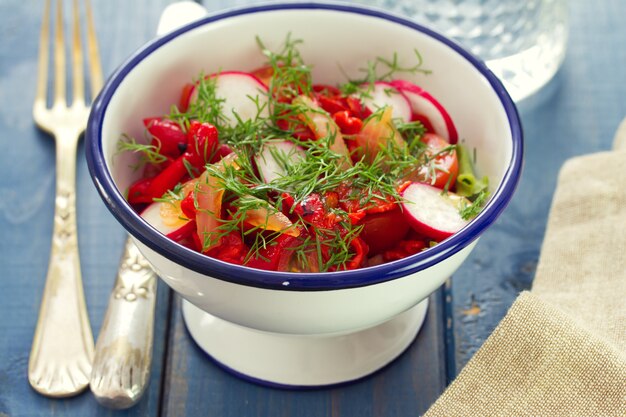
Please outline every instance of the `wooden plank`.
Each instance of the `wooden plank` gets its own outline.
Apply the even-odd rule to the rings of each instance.
[[[163,416],[201,415],[206,416],[235,417],[280,415],[305,417],[310,416],[415,416],[425,411],[444,389],[446,382],[444,334],[445,330],[444,319],[443,292],[439,291],[431,296],[429,309],[425,324],[409,349],[395,361],[377,373],[358,382],[330,389],[320,389],[300,391],[268,388],[244,381],[227,373],[212,362],[210,358],[192,341],[184,325],[180,311],[180,299],[176,301],[173,315],[168,360],[165,372],[166,384],[163,401]]]
[[[38,38],[44,3],[7,0],[0,2],[0,97],[0,130],[3,144],[0,156],[0,234],[0,267],[4,285],[0,293],[0,325],[3,335],[0,339],[0,416],[54,416],[156,415],[159,407],[161,370],[168,310],[168,290],[162,284],[159,290],[156,328],[155,361],[149,389],[143,401],[134,409],[124,413],[114,413],[98,406],[92,396],[87,393],[68,400],[52,400],[36,394],[27,383],[28,357],[47,268],[51,236],[54,190],[54,148],[53,139],[35,129],[31,114],[37,65]],[[78,155],[78,227],[85,292],[93,331],[98,332],[115,275],[125,236],[123,230],[108,212],[97,193],[88,173],[82,145]],[[105,74],[110,74],[130,53],[153,35],[159,15],[165,1],[133,1],[114,0],[106,2],[93,1],[97,29]],[[64,2],[68,18],[70,2]]]
[[[520,185],[512,202],[493,228],[486,233],[464,265],[453,278],[454,329],[458,370],[467,362],[497,325],[521,290],[530,288],[539,256],[549,209],[559,168],[565,160],[573,156],[610,149],[615,130],[626,113],[626,72],[626,29],[621,21],[626,12],[626,2],[613,0],[604,2],[568,1],[571,30],[566,59],[560,72],[550,85],[538,95],[520,106],[525,136],[525,166]]]

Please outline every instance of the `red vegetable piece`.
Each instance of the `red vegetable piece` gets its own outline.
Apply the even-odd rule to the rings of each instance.
[[[156,118],[148,118],[144,119],[144,124],[153,138],[151,144],[155,146],[159,149],[159,153],[169,157],[176,158],[184,151],[187,140],[186,136],[178,124],[170,120],[154,117]]]
[[[343,134],[349,135],[353,135],[359,133],[363,125],[362,120],[356,117],[352,117],[349,111],[344,110],[333,113],[332,117],[335,122],[340,129]]]
[[[187,173],[187,170],[183,161],[185,156],[182,156],[177,159],[160,173],[152,179],[150,184],[145,193],[152,198],[160,198],[169,190],[173,189]]]
[[[326,111],[330,114],[332,114],[343,111],[347,111],[347,108],[340,99],[327,97],[323,95],[317,95],[316,99],[320,107]]]
[[[294,204],[295,204],[295,200],[293,196],[291,194],[287,193],[282,193],[281,196],[281,202],[280,206],[279,206],[284,215],[289,215]]]
[[[412,117],[413,121],[419,121],[424,127],[426,132],[432,133],[436,132],[435,131],[429,119],[425,116],[415,113],[414,112]]]
[[[249,250],[247,246],[243,241],[239,231],[233,231],[222,237],[220,245],[213,248],[207,252],[208,255],[217,259],[234,264],[242,265]]]
[[[371,110],[364,106],[361,101],[357,97],[350,96],[345,99],[348,109],[352,115],[359,118],[363,120],[370,116],[372,114]]]
[[[211,158],[210,163],[215,163],[221,160],[235,151],[228,145],[226,144],[219,144],[213,155],[212,160]]]
[[[195,89],[195,84],[189,83],[188,83],[183,86],[183,88],[181,92],[181,96],[179,102],[179,107],[181,112],[186,112],[188,109],[190,102],[191,96],[193,92]]]
[[[369,251],[368,245],[359,237],[356,237],[350,241],[350,246],[354,251],[354,255],[350,261],[345,265],[345,270],[350,270],[357,269],[363,266],[363,264]]]
[[[270,244],[259,251],[257,256],[253,257],[247,261],[246,266],[266,270],[277,270],[281,256],[285,250],[291,247],[295,247],[298,243],[298,239],[292,236],[285,234],[281,234]]]
[[[387,262],[393,261],[405,258],[412,255],[420,252],[427,247],[427,242],[424,240],[414,240],[409,239],[400,241],[394,248],[388,250],[383,253],[383,259]]]
[[[318,194],[312,193],[299,202],[294,205],[293,212],[297,214],[306,222],[310,224],[323,227],[327,227],[326,218],[326,212],[324,204]]]
[[[190,192],[181,202],[181,210],[186,217],[190,219],[195,219],[197,210],[195,206],[195,200],[194,193]]]
[[[400,241],[405,238],[410,229],[410,226],[404,216],[396,204],[396,209],[382,213],[366,215],[361,222],[363,229],[359,235],[369,247],[370,251],[370,255],[375,255],[392,248]]]
[[[148,193],[151,183],[151,179],[147,178],[142,178],[137,181],[130,186],[128,192],[128,202],[132,205],[149,204],[153,202],[153,197]]]
[[[203,166],[207,163],[211,161],[219,144],[218,139],[218,131],[216,127],[208,123],[202,123],[194,120],[190,124],[187,134],[187,152],[186,150],[187,159],[194,167],[198,168]]]
[[[286,132],[288,132],[294,137],[301,141],[315,140],[316,138],[313,131],[300,120],[297,117],[287,113],[283,113],[283,115],[276,120],[276,124],[278,128]]]
[[[319,272],[320,269],[317,251],[313,249],[307,250],[304,254],[305,259],[302,259],[301,253],[300,256],[296,255],[294,248],[301,244],[301,241],[296,241],[285,246],[279,255],[276,270],[283,272]],[[321,250],[324,255],[326,246],[322,245]]]
[[[312,88],[315,93],[329,97],[340,97],[342,94],[339,88],[336,87],[332,85],[324,84],[316,84],[312,86]]]

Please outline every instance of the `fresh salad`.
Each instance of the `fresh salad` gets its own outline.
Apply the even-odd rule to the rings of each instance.
[[[171,113],[145,119],[145,141],[124,134],[118,143],[120,152],[139,152],[141,176],[127,191],[128,202],[151,225],[171,239],[191,249],[222,261],[265,270],[296,272],[316,272],[350,270],[398,260],[427,249],[462,229],[481,209],[487,197],[487,180],[475,178],[469,150],[457,143],[458,133],[447,111],[434,97],[418,86],[402,79],[403,74],[427,72],[417,51],[415,65],[409,68],[401,67],[396,56],[367,63],[361,78],[334,85],[316,84],[298,49],[299,41],[288,38],[280,51],[271,51],[258,39],[260,49],[267,59],[267,65],[251,72],[228,70],[202,75],[182,88],[180,102],[172,106]]]

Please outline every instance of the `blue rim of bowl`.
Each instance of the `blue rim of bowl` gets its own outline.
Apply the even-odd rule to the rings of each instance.
[[[379,10],[348,5],[316,3],[295,3],[291,4],[272,4],[240,8],[208,16],[151,41],[142,47],[114,72],[93,104],[86,132],[86,153],[88,165],[94,184],[110,211],[129,233],[145,245],[168,259],[194,271],[215,278],[242,285],[270,289],[294,291],[320,291],[345,289],[373,285],[409,275],[425,269],[460,251],[474,241],[488,226],[494,222],[508,204],[518,183],[522,168],[523,136],[521,124],[516,107],[502,84],[483,62],[454,42],[431,30],[414,22]],[[297,273],[265,271],[228,263],[208,257],[176,243],[158,232],[133,211],[117,188],[106,166],[101,146],[101,133],[104,114],[116,89],[128,73],[140,62],[160,47],[187,32],[204,25],[236,16],[277,11],[309,9],[326,10],[376,17],[417,30],[447,45],[471,63],[488,81],[500,100],[509,121],[512,139],[511,163],[500,184],[487,205],[466,227],[446,240],[425,251],[394,262],[356,270],[318,273]]]

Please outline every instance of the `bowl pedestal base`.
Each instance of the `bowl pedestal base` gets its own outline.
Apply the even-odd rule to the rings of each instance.
[[[297,335],[266,332],[237,325],[211,315],[184,300],[182,310],[186,325],[193,339],[211,358],[228,371],[246,380],[269,386],[289,388],[311,388],[338,384],[356,380],[377,371],[398,357],[413,341],[422,325],[427,311],[428,298],[419,304],[382,324],[351,333],[313,335]]]

